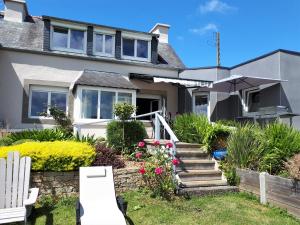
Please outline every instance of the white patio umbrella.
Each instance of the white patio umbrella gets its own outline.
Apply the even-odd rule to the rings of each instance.
[[[209,90],[219,92],[225,92],[229,93],[234,92],[253,87],[256,87],[262,85],[275,83],[279,83],[287,80],[274,79],[268,78],[254,77],[239,75],[232,75],[232,76],[213,82],[213,87]]]

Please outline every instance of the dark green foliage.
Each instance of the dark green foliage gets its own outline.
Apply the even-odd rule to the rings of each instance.
[[[240,180],[240,179],[236,172],[236,168],[235,168],[231,165],[225,160],[226,161],[222,161],[220,165],[220,169],[223,171],[229,185],[235,186],[239,184]]]
[[[234,167],[245,168],[256,169],[258,165],[258,158],[259,160],[258,150],[261,145],[261,139],[262,133],[260,128],[252,124],[246,124],[244,125],[240,125],[233,131],[228,139],[228,154],[227,159],[228,163]]]
[[[295,154],[300,153],[300,132],[293,128],[281,123],[273,123],[268,125],[264,129],[264,134],[260,152],[259,154],[262,155],[259,165],[259,169],[262,171],[266,171],[272,174],[277,174],[284,169],[284,164],[287,160],[295,155]]]
[[[0,141],[0,146],[8,146],[13,144],[14,142],[11,138],[7,136],[8,137],[1,138]]]
[[[98,139],[94,137],[96,136],[94,135],[90,135],[88,134],[87,136],[81,135],[81,137],[77,131],[76,135],[74,135],[73,140],[79,142],[87,142],[92,145],[95,145]]]
[[[205,135],[204,143],[206,144],[208,152],[211,153],[217,149],[226,148],[227,146],[227,141],[228,137],[230,134],[230,129],[227,127],[220,124],[215,124],[214,126],[210,126],[207,130],[206,137]]]
[[[147,137],[147,134],[144,125],[141,121],[128,121],[124,122],[124,139],[125,141],[123,143],[123,123],[119,121],[113,121],[108,124],[107,129],[107,139],[109,146],[113,147],[115,150],[120,151],[125,148],[132,148],[133,145]]]
[[[184,142],[195,143],[204,144],[204,141],[207,130],[212,126],[209,122],[206,116],[201,116],[194,114],[185,114],[181,115],[177,115],[173,125],[173,129],[175,133],[179,140]]]
[[[42,130],[26,130],[18,132],[13,133],[8,136],[8,138],[12,140],[12,142],[11,144],[17,141],[29,139],[36,141],[54,141],[69,140],[72,136],[71,134],[67,134],[63,131],[60,129],[44,129]]]
[[[50,114],[54,119],[56,123],[60,129],[61,130],[67,134],[71,135],[73,132],[73,127],[72,122],[69,116],[67,116],[65,112],[60,109],[56,107],[52,107],[49,109],[50,113]]]

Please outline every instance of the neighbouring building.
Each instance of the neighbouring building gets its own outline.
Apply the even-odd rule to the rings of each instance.
[[[75,124],[81,124],[81,131],[85,134],[94,134],[104,137],[107,120],[113,119],[113,104],[119,102],[128,102],[138,107],[137,115],[160,110],[173,119],[177,113],[191,112],[206,114],[211,121],[222,119],[233,119],[237,117],[248,116],[255,112],[259,112],[260,108],[286,106],[288,111],[292,113],[300,112],[300,102],[297,93],[298,86],[300,82],[300,53],[283,50],[278,50],[260,57],[230,68],[224,67],[186,68],[170,44],[168,38],[170,25],[157,23],[149,32],[143,32],[76,21],[48,16],[30,16],[25,0],[4,0],[5,10],[0,15],[0,124],[5,128],[14,130],[53,127],[54,123],[53,119],[41,116],[41,113],[49,112],[49,107],[54,105],[65,111],[73,120]],[[286,80],[286,82],[270,84],[240,91],[239,98],[235,95],[210,91],[214,81],[233,75],[240,74],[248,76],[274,78]],[[296,117],[293,125],[300,128],[300,120]],[[150,117],[142,119],[150,120]]]

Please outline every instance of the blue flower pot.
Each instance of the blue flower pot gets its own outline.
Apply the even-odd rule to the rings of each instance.
[[[223,149],[218,149],[213,152],[213,157],[217,160],[221,160],[225,159],[225,158],[227,154],[227,149],[225,148]]]

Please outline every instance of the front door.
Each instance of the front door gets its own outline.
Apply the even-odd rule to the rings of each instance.
[[[193,112],[198,115],[204,115],[208,117],[209,119],[209,94],[207,93],[195,93],[193,96]]]
[[[137,108],[136,116],[137,115],[139,115],[157,111],[161,109],[161,98],[160,96],[152,95],[141,94],[137,96],[136,104]],[[140,118],[143,120],[150,120],[152,119],[150,118],[154,118],[154,114],[152,117],[151,116]]]

